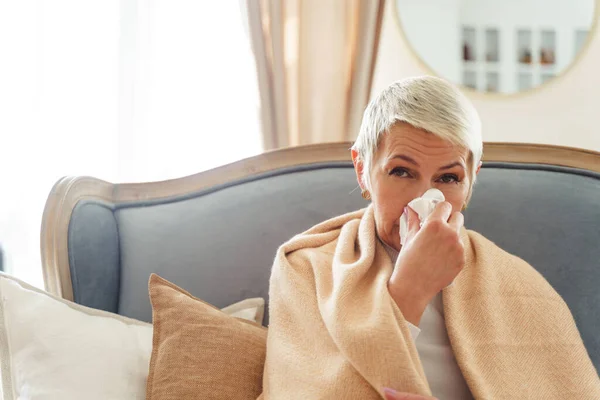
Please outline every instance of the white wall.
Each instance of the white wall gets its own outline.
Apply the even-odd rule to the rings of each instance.
[[[403,12],[399,16],[403,29],[407,36],[408,41],[415,50],[419,48],[419,53],[424,62],[436,71],[443,71],[444,77],[454,82],[458,82],[462,80],[461,36],[459,15],[460,9],[460,0],[436,0],[432,1],[414,0],[394,0],[401,4]]]
[[[600,35],[597,31],[591,44],[578,63],[566,74],[531,92],[509,96],[467,92],[483,120],[484,140],[495,142],[522,142],[551,144],[584,148],[600,151]],[[380,46],[373,84],[373,93],[377,93],[393,81],[410,76],[431,74],[410,50],[397,24],[394,1],[387,1],[380,41]]]

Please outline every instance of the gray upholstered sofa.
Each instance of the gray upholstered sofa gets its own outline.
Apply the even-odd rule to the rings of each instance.
[[[55,185],[47,201],[42,230],[42,255],[47,290],[78,303],[147,321],[152,318],[146,287],[150,273],[155,272],[219,308],[248,297],[267,297],[270,268],[277,247],[295,234],[331,217],[364,207],[349,157],[349,143],[309,146],[275,151],[186,178],[156,183],[115,185],[91,178],[64,178]],[[466,227],[482,233],[506,250],[523,258],[539,270],[568,303],[596,369],[600,368],[600,174],[600,154],[581,150],[534,145],[486,144],[484,162],[466,217]]]

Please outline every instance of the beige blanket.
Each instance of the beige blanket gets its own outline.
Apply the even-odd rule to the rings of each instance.
[[[426,395],[432,395],[406,321],[387,290],[387,283],[393,268],[390,258],[376,236],[373,209],[369,208],[324,222],[293,238],[280,248],[275,260],[270,283],[270,317],[263,394],[264,399],[381,399],[383,387]],[[477,233],[464,230],[462,236],[466,249],[466,265],[453,284],[442,293],[447,331],[458,364],[475,399],[600,399],[600,380],[586,350],[567,305],[540,274],[525,262],[505,252]]]

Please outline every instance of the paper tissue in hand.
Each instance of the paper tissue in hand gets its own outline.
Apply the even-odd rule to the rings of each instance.
[[[445,198],[442,192],[438,189],[432,188],[423,194],[422,197],[414,199],[406,205],[418,214],[421,224],[422,225],[425,220],[433,211],[438,203],[445,201]],[[401,245],[404,245],[408,231],[408,222],[406,214],[402,214],[400,221],[400,233]]]
[[[413,200],[406,205],[414,210],[418,214],[421,227],[425,220],[433,211],[438,203],[445,201],[445,198],[442,192],[437,189],[433,188],[425,192],[422,197]],[[406,237],[408,233],[408,224],[407,217],[404,213],[400,219],[400,229],[401,245],[404,245]],[[447,286],[448,287],[453,285],[454,281]]]

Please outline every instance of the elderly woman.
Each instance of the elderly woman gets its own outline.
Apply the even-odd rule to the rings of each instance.
[[[420,77],[394,83],[377,96],[366,109],[359,135],[351,151],[362,195],[373,202],[365,209],[326,221],[291,239],[278,250],[270,282],[270,321],[264,377],[264,397],[270,399],[430,399],[432,394],[440,399],[600,399],[600,381],[565,302],[536,270],[520,259],[505,252],[478,234],[464,229],[462,210],[467,207],[482,160],[481,124],[474,108],[461,92],[440,78]],[[434,187],[446,197],[423,222],[407,204]],[[403,213],[408,222],[408,233],[401,246],[400,221]]]

